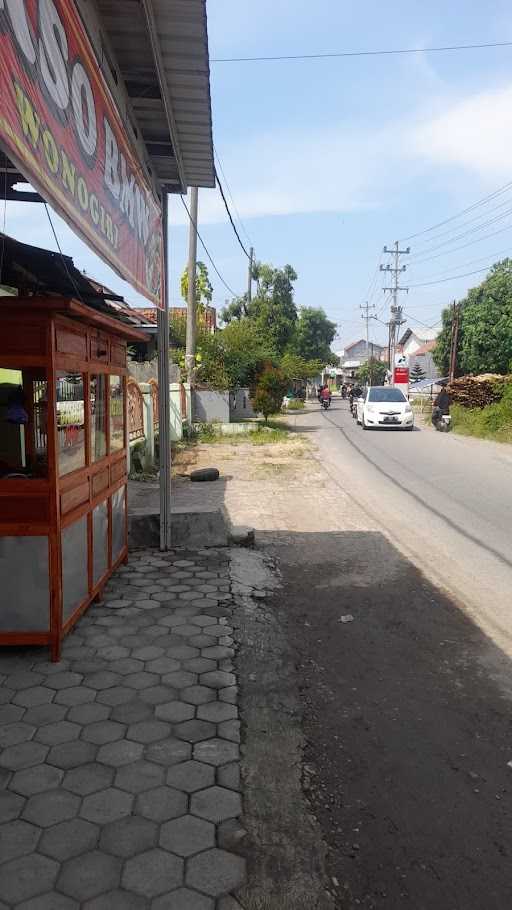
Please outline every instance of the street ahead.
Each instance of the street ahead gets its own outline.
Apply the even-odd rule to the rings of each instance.
[[[350,416],[347,402],[335,398],[329,412],[309,414],[321,430],[317,437],[325,464],[332,476],[337,475],[354,496],[388,531],[402,550],[435,582],[447,588],[497,644],[512,656],[512,447],[448,434],[439,434],[429,427],[417,427],[413,433],[390,430],[363,431]]]

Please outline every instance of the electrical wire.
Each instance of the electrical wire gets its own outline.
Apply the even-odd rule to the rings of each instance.
[[[481,225],[470,229],[454,236],[449,240],[443,242],[432,248],[432,253],[465,238],[479,233],[480,231],[500,222],[512,215],[512,207],[500,215],[488,220]],[[416,265],[438,257],[429,255],[422,258],[420,253],[420,258],[413,257],[408,261]],[[452,251],[450,249],[439,255],[447,255]],[[479,242],[477,239],[471,242]]]
[[[196,224],[193,220],[190,212],[182,196],[179,197],[187,213],[190,222],[193,226],[196,232],[198,238],[214,270],[224,286],[234,298],[243,296],[242,295],[235,293],[231,287],[227,283],[219,271],[205,243],[200,234]]]
[[[445,237],[452,239],[454,230],[458,231],[470,225],[475,225],[475,232],[485,226],[485,222],[478,224],[481,219],[487,219],[506,206],[510,206],[512,202],[512,198],[509,197],[498,205],[491,208],[484,212],[480,213],[456,226],[454,226],[447,230],[433,235],[420,242],[420,247],[418,252],[413,253],[412,259],[428,254],[432,249],[429,245],[438,241]],[[415,245],[415,250],[419,249]]]
[[[400,55],[443,52],[508,47],[512,46],[512,42],[492,42],[494,43],[462,44],[422,48],[390,49],[384,49],[361,51],[346,51],[327,53],[301,54],[291,55],[271,55],[248,57],[211,58],[211,63],[271,62],[276,61],[298,61],[326,59]]]
[[[414,263],[415,266],[419,265],[425,262],[434,260],[469,247],[498,235],[511,229],[512,227],[512,223],[491,233],[449,250],[439,253],[434,256],[425,258]]]
[[[444,272],[434,276],[419,276],[419,277],[428,279],[431,277],[442,277],[455,269],[466,268],[477,264],[478,263],[485,262],[492,259],[488,267],[490,268],[497,260],[495,259],[504,253],[508,254],[506,258],[509,258],[511,251],[509,246],[493,253],[490,253],[480,257],[462,263],[454,264],[451,268]]]
[[[414,317],[403,311],[403,315],[412,321],[424,327],[424,328],[431,329],[435,328],[441,324],[443,320],[440,320],[431,325],[426,324]]]
[[[52,231],[65,271],[70,282],[76,293],[79,300],[86,306],[85,302],[77,285],[72,275],[69,270],[66,259],[62,251],[58,238],[50,213],[49,208],[46,202],[44,202],[44,206]]]
[[[231,200],[235,213],[236,214],[241,227],[250,245],[255,246],[243,222],[239,212],[232,192],[229,184],[217,149],[215,145],[213,145],[214,152],[224,180],[224,182]]]
[[[450,281],[459,279],[467,277],[484,272],[488,272],[490,267],[490,266],[470,272],[460,275],[453,275],[446,278],[439,279],[420,283],[409,284],[409,288],[424,287],[429,286],[441,283],[445,283]]]
[[[483,205],[501,195],[512,187],[512,180],[498,188],[490,194],[482,198],[460,212],[438,223],[400,239],[401,243],[406,242],[428,233],[451,222]]]
[[[229,206],[224,193],[223,187],[217,172],[216,168],[214,166],[215,175],[219,188],[228,216],[237,239],[239,244],[247,258],[250,260],[250,255],[247,250],[242,241],[233,219]]]

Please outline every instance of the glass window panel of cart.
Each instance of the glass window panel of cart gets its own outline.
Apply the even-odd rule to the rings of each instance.
[[[123,377],[115,375],[110,375],[110,452],[115,452],[124,448],[125,443],[124,420],[124,392]]]
[[[84,378],[82,374],[63,371],[58,371],[56,393],[57,421],[58,447],[59,475],[62,476],[68,474],[85,466]]]

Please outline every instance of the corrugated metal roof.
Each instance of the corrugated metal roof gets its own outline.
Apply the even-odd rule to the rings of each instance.
[[[155,177],[171,191],[180,192],[191,186],[215,186],[206,9],[206,0],[95,0],[101,23],[127,91],[136,124],[144,142]]]

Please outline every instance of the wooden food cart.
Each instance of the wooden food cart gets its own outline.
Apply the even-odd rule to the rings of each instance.
[[[128,323],[104,311],[72,298],[48,294],[44,296],[0,296],[0,645],[50,645],[52,660],[59,660],[62,639],[101,590],[117,566],[127,558],[127,434],[126,411],[127,343],[146,341],[145,336]]]

